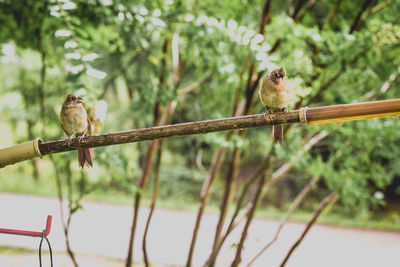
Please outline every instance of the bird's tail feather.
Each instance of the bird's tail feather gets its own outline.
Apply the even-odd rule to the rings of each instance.
[[[95,156],[93,150],[90,148],[85,148],[87,149],[82,149],[78,150],[78,157],[79,165],[83,170],[84,165],[91,166],[92,168],[93,164],[92,160],[93,160]]]
[[[284,138],[284,130],[283,125],[273,125],[272,128],[272,136],[274,140],[275,143],[282,143]]]

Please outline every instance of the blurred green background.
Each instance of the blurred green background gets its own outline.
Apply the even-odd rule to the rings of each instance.
[[[318,106],[400,98],[400,28],[399,24],[400,1],[332,1],[271,1],[271,9],[261,35],[259,28],[265,1],[156,0],[128,1],[109,0],[75,1],[38,1],[2,0],[0,4],[0,148],[40,137],[44,141],[65,139],[58,115],[67,94],[78,93],[83,97],[92,117],[104,133],[151,126],[170,103],[176,101],[177,105],[170,121],[174,123],[230,117],[236,99],[247,99],[249,81],[277,66],[283,67],[294,86],[298,105]],[[273,171],[288,161],[295,164],[286,175],[267,192],[257,215],[279,218],[310,178],[316,176],[320,178],[316,187],[301,205],[294,218],[304,220],[330,191],[338,191],[340,200],[322,221],[339,224],[400,230],[400,147],[400,122],[398,118],[385,118],[315,126],[293,125],[288,129],[285,143],[277,148]],[[38,160],[28,161],[0,169],[0,191],[57,196],[57,180],[78,210],[81,200],[88,200],[132,204],[132,194],[139,191],[137,185],[148,146],[143,142],[116,146],[96,148],[95,167],[82,171],[78,168],[76,152],[61,153]],[[259,165],[272,145],[269,126],[247,130],[244,136],[235,135],[227,141],[223,132],[164,140],[160,176],[159,206],[174,209],[197,210],[200,191],[207,176],[214,155],[219,148],[226,147],[229,153],[236,147],[241,147],[240,160],[236,184],[240,188],[248,174]],[[226,156],[214,186],[208,210],[217,213],[230,158]],[[309,139],[325,129],[329,135],[299,157],[297,153]],[[256,92],[247,103],[254,103],[250,111],[254,114],[264,111]],[[152,178],[143,191],[144,205],[149,205],[152,191]]]

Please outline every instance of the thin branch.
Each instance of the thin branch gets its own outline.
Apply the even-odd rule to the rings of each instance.
[[[287,113],[276,113],[265,116],[265,114],[259,114],[212,120],[192,122],[170,125],[165,125],[147,128],[84,137],[80,143],[75,138],[72,142],[70,146],[63,140],[42,143],[38,146],[42,156],[48,154],[69,151],[84,148],[104,146],[128,143],[148,140],[152,140],[169,137],[199,134],[236,129],[240,129],[288,123],[300,123],[299,110],[294,110]],[[394,99],[392,100],[386,100],[353,104],[328,106],[309,108],[306,109],[306,117],[309,124],[344,121],[348,120],[372,118],[375,117],[396,116],[400,115],[400,99]]]
[[[382,2],[377,5],[374,7],[370,9],[370,14],[374,14],[380,11],[389,5],[393,2],[395,1],[393,0],[389,0]]]
[[[263,13],[262,13],[260,25],[259,32],[262,35],[264,35],[265,31],[265,26],[270,22],[271,16],[271,4],[272,0],[266,0],[263,9]]]
[[[390,75],[386,82],[381,86],[380,91],[381,94],[384,94],[390,87],[398,78],[400,74],[400,68],[398,68],[398,70]]]
[[[162,153],[162,148],[163,142],[159,140],[159,146],[157,152],[157,156],[154,168],[154,178],[153,193],[152,198],[149,215],[147,220],[143,237],[142,250],[143,250],[144,260],[146,267],[149,267],[150,265],[149,259],[147,251],[147,235],[150,225],[151,220],[153,215],[159,190],[159,181],[160,169]]]
[[[42,39],[41,34],[41,29],[39,32],[39,49],[41,57],[41,61],[40,80],[38,88],[39,103],[40,109],[40,115],[42,120],[46,119],[45,108],[45,96],[44,88],[46,77],[47,64],[46,63],[46,53],[43,47]],[[44,134],[45,130],[44,131],[45,127],[43,125],[42,130],[42,134]],[[45,123],[44,121],[41,122]]]
[[[288,220],[290,216],[304,198],[307,194],[313,187],[315,184],[319,179],[319,177],[313,177],[307,185],[305,186],[292,203],[288,210],[281,220],[281,221],[275,234],[272,240],[260,250],[260,251],[247,265],[247,267],[249,267],[254,263],[256,259],[264,253],[278,238],[280,233],[283,228],[283,227]]]
[[[179,33],[176,31],[175,31],[172,38],[171,45],[171,51],[173,75],[173,80],[174,88],[176,88],[181,79],[180,64],[181,66],[180,60],[179,53],[180,55],[179,48]]]
[[[296,18],[298,20],[296,21],[301,21],[304,16],[306,13],[307,12],[311,10],[317,2],[319,0],[309,0],[307,3],[305,8],[300,11]]]
[[[220,167],[222,163],[222,159],[226,151],[226,147],[220,147],[215,154],[211,165],[209,174],[203,185],[203,188],[200,195],[200,204],[196,219],[196,221],[187,260],[186,267],[190,267],[191,265],[193,254],[195,248],[197,237],[198,232],[200,228],[201,221],[204,211],[209,199],[210,190],[215,179],[219,171]],[[238,86],[237,85],[232,111],[232,116],[237,116],[242,114],[242,106],[244,105],[239,105],[240,95],[242,87],[243,79],[243,75],[250,61],[251,57],[250,51],[242,65],[242,67],[239,76],[240,78]],[[234,131],[228,131],[225,136],[225,140],[229,141]]]
[[[297,20],[301,17],[298,15],[300,11],[306,3],[306,0],[298,0],[296,6],[291,15],[291,18],[295,21],[299,21]],[[279,48],[282,41],[282,39],[278,38],[272,46],[270,50],[269,49],[269,53],[273,53]]]
[[[192,259],[199,229],[202,217],[204,213],[204,210],[208,202],[209,198],[209,192],[212,185],[215,179],[220,168],[222,162],[222,158],[227,147],[221,147],[215,155],[210,168],[210,172],[203,186],[200,196],[200,204],[196,219],[196,221],[191,242],[187,260],[186,267],[190,267],[192,263]]]
[[[331,25],[333,21],[337,14],[342,2],[342,0],[337,0],[333,9],[329,17],[328,21],[328,25]]]
[[[335,202],[338,198],[338,194],[335,192],[333,192],[322,201],[320,205],[314,213],[312,218],[299,238],[294,244],[291,248],[283,261],[280,266],[280,267],[284,267],[290,257],[294,251],[300,244],[310,229],[316,221],[325,208],[330,204]]]
[[[225,219],[232,199],[232,192],[238,171],[241,153],[241,148],[235,147],[229,162],[229,171],[225,179],[225,184],[222,202],[221,204],[220,213],[215,233],[214,241],[211,253],[208,261],[210,266],[214,266],[217,254],[216,250],[221,239],[221,232],[225,223]],[[256,91],[254,88],[256,88],[260,77],[255,77],[254,73],[255,69],[255,64],[253,61],[249,69],[247,84],[245,92],[245,98],[240,105],[239,103],[240,93],[241,90],[242,76],[248,63],[251,58],[251,54],[249,53],[244,62],[242,68],[240,83],[236,90],[232,113],[234,115],[251,114],[254,103],[253,99]],[[270,10],[270,0],[266,0],[262,15],[262,19],[260,25],[259,32],[263,35],[267,23],[269,22]],[[226,140],[229,140],[234,131],[229,131],[226,135]],[[245,131],[240,131],[239,135],[242,139],[245,134]]]
[[[263,198],[267,190],[277,181],[279,177],[283,177],[283,173],[284,175],[292,165],[295,160],[303,153],[308,150],[316,143],[325,137],[328,134],[325,132],[323,132],[311,139],[304,147],[304,151],[300,151],[296,157],[292,161],[287,164],[285,164],[271,175],[271,179],[266,182],[265,173],[260,179],[260,187],[263,188],[258,190],[250,206],[249,204],[246,213],[247,218],[238,247],[237,247],[235,259],[232,264],[232,267],[236,266],[240,263],[241,259],[241,254],[243,246],[247,236],[247,232],[249,228],[259,201]],[[272,157],[275,152],[273,149],[269,157]],[[269,171],[269,167],[267,167],[267,172]]]
[[[248,191],[260,175],[267,167],[271,159],[272,152],[270,152],[267,157],[266,161],[262,164],[256,168],[256,169],[250,176],[245,179],[245,184],[237,203],[234,213],[232,217],[225,233],[222,237],[217,245],[215,255],[217,255],[222,247],[227,238],[230,234],[240,223],[244,218],[244,216],[247,216],[250,209],[252,205],[246,205],[248,207],[241,218],[237,219],[241,210],[246,196]],[[211,259],[215,261],[217,259]]]
[[[304,149],[298,152],[297,155],[288,162],[285,163],[272,174],[271,177],[270,183],[274,183],[281,177],[288,172],[293,165],[296,160],[317,143],[323,139],[327,136],[328,136],[328,132],[327,131],[323,131],[311,138],[303,147]]]
[[[140,209],[141,195],[142,191],[140,191],[135,194],[134,205],[134,209],[133,222],[132,222],[130,238],[128,251],[128,255],[126,261],[126,266],[129,267],[132,265],[133,251],[134,242],[138,218]],[[140,179],[138,183],[138,188],[143,189],[147,181],[147,179],[150,173],[152,157],[157,146],[159,140],[155,140],[150,143],[148,149],[147,156],[146,154],[146,159],[143,163],[142,169],[142,173]]]
[[[239,75],[239,82],[237,87],[235,91],[235,95],[232,108],[232,113],[231,111],[232,116],[236,116],[244,114],[242,112],[238,112],[239,110],[239,102],[243,84],[243,76],[246,70],[251,59],[251,52],[249,52],[242,65]]]
[[[267,167],[271,159],[271,155],[275,152],[272,151],[267,154],[270,155],[266,158],[265,162],[258,167],[256,169],[249,177],[245,179],[246,183],[242,190],[241,195],[239,198],[234,214],[231,219],[230,223],[219,245],[218,250],[220,250],[224,242],[229,235],[244,218],[247,215],[251,208],[252,207],[248,205],[242,217],[238,219],[237,218],[242,207],[247,192],[251,186]],[[266,187],[270,187],[271,185],[275,183],[286,174],[293,165],[293,163],[296,159],[300,157],[307,151],[317,143],[327,136],[328,134],[325,130],[317,135],[311,138],[308,142],[304,144],[303,149],[299,151],[295,157],[293,157],[291,161],[285,163],[279,168],[274,172],[272,173],[271,178],[267,183]]]
[[[130,267],[132,265],[133,257],[133,251],[134,241],[137,224],[138,216],[140,209],[141,195],[149,177],[154,153],[157,148],[160,141],[158,140],[154,140],[149,144],[149,148],[147,152],[146,159],[142,167],[142,173],[138,184],[141,191],[136,192],[135,196],[134,205],[134,213],[129,244],[128,253],[126,260],[126,267]],[[167,71],[168,55],[171,41],[170,38],[166,38],[163,45],[162,51],[163,55],[160,74],[159,79],[159,89],[161,94],[166,90],[167,84],[166,85],[167,80],[166,73]],[[164,110],[164,116],[162,116],[162,108],[160,102],[158,98],[154,106],[154,125],[160,125],[165,124],[168,117],[168,110]],[[145,241],[143,238],[143,248],[145,251]],[[161,121],[163,118],[165,121]]]
[[[197,81],[190,85],[184,88],[180,89],[177,90],[178,95],[184,95],[190,92],[195,90],[195,89],[199,87],[211,77],[212,72],[210,71],[209,71],[201,78]]]
[[[307,1],[305,0],[298,0],[294,10],[291,16],[296,22],[300,17],[299,15],[300,13],[300,11],[304,5],[305,5]]]
[[[356,30],[361,22],[363,13],[364,13],[373,2],[373,0],[365,0],[362,5],[353,22],[349,32],[351,34]]]
[[[66,165],[67,171],[67,186],[68,192],[69,212],[67,220],[65,222],[65,216],[63,204],[64,198],[63,198],[61,178],[60,171],[54,158],[50,154],[50,159],[53,165],[54,169],[58,199],[59,200],[61,220],[64,232],[65,239],[67,252],[72,261],[74,266],[77,267],[79,266],[76,260],[74,252],[72,250],[69,240],[69,231],[71,220],[72,215],[71,210],[72,197],[71,178],[71,173],[69,169],[69,160]]]
[[[400,68],[399,68],[394,72],[392,73],[382,85],[379,90],[372,90],[361,97],[362,100],[367,100],[373,98],[378,98],[386,93],[392,86],[400,76]]]
[[[152,142],[154,142],[156,147],[152,149],[157,150],[157,156],[153,171],[154,175],[154,183],[152,200],[149,214],[148,219],[146,223],[146,227],[143,238],[142,242],[142,246],[146,267],[149,267],[150,265],[148,257],[146,242],[147,240],[147,234],[150,224],[155,207],[156,201],[158,196],[159,186],[159,172],[161,163],[162,149],[162,144],[163,144],[162,140],[156,140]],[[168,106],[165,110],[159,121],[161,125],[168,123],[171,119],[172,115],[174,112],[177,104],[176,101],[171,101]],[[141,189],[143,189],[146,182],[145,180],[140,186]],[[149,168],[151,167],[151,163],[147,163]],[[149,160],[151,160],[153,156],[151,154]],[[147,179],[150,174],[148,172],[147,175]]]
[[[257,185],[257,189],[256,193],[250,203],[251,207],[247,216],[247,220],[244,227],[238,246],[236,250],[236,254],[234,259],[231,265],[231,267],[235,267],[239,265],[241,261],[241,252],[243,248],[245,239],[247,238],[247,233],[250,226],[252,220],[255,214],[256,209],[259,203],[262,198],[264,190],[264,185],[267,178],[270,167],[268,167],[264,175],[262,175],[259,179],[259,184]]]
[[[225,187],[223,195],[223,200],[221,204],[219,220],[216,228],[216,232],[213,245],[212,252],[210,256],[209,266],[214,266],[216,259],[218,250],[217,249],[221,240],[221,233],[223,228],[225,224],[226,217],[229,209],[230,204],[234,195],[234,189],[235,185],[234,184],[238,174],[238,168],[240,160],[241,148],[239,147],[235,147],[232,153],[231,160],[228,171],[225,177]]]

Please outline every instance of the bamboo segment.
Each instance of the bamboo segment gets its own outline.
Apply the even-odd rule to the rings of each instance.
[[[32,159],[36,157],[42,157],[42,156],[39,149],[39,144],[43,142],[38,138],[34,139],[34,140],[13,146],[2,149],[0,149],[0,168],[5,167],[3,166],[14,164],[25,160]]]
[[[400,115],[400,99],[396,99],[392,100],[388,100],[369,102],[353,104],[339,105],[322,107],[308,108],[306,110],[306,116],[308,124],[313,125],[313,124],[330,123],[354,120],[377,118],[379,118],[391,116],[395,117]]]

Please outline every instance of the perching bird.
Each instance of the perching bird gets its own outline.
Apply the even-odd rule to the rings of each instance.
[[[259,93],[260,98],[263,105],[267,107],[267,112],[278,112],[283,111],[287,112],[287,108],[290,101],[291,103],[292,93],[290,84],[282,67],[271,71],[263,80],[260,86]],[[272,125],[272,136],[275,143],[282,143],[283,139],[284,132],[283,125]]]
[[[73,94],[69,94],[61,107],[60,118],[62,125],[62,127],[68,138],[65,142],[70,146],[72,139],[72,135],[76,134],[75,135],[80,143],[88,130],[89,135],[91,135],[91,128],[90,123],[87,112],[82,104],[84,101],[80,96]],[[83,168],[86,162],[89,167],[93,165],[92,161],[94,158],[94,151],[90,148],[83,149],[78,149],[78,156],[79,166]]]

